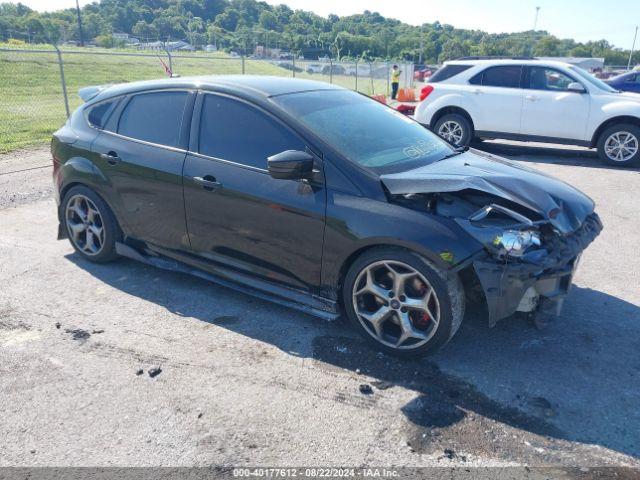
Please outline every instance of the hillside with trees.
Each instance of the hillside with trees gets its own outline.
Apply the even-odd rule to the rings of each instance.
[[[491,34],[478,30],[459,29],[437,22],[413,26],[368,10],[359,15],[321,17],[311,12],[291,9],[285,5],[274,6],[255,0],[103,0],[82,7],[81,12],[84,39],[106,47],[124,46],[112,34],[127,33],[144,41],[160,41],[183,40],[198,48],[210,44],[222,49],[248,54],[253,52],[257,44],[305,54],[309,58],[327,54],[334,58],[397,59],[434,63],[469,55],[554,56],[605,57],[607,65],[627,65],[629,52],[615,47],[604,40],[580,43],[570,39],[560,39],[543,31],[532,31],[507,34]],[[16,39],[32,43],[80,42],[80,37],[75,8],[40,14],[19,3],[1,3],[0,8],[0,40]],[[633,60],[640,62],[640,53]]]

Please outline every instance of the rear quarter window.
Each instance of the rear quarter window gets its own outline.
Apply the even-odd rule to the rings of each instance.
[[[94,127],[100,129],[104,128],[110,116],[120,99],[118,97],[114,99],[108,100],[99,103],[89,108],[86,117],[89,124]]]
[[[435,72],[429,80],[429,83],[435,83],[447,80],[471,68],[473,65],[446,65]]]
[[[521,88],[522,66],[516,65],[507,65],[503,66],[498,66],[490,67],[481,72],[470,79],[469,83],[473,85],[478,85],[508,88]]]

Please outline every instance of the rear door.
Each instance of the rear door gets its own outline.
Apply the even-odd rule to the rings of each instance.
[[[555,68],[542,66],[528,66],[525,77],[525,91],[521,134],[563,139],[584,140],[590,109],[590,96],[588,92],[582,93],[572,92],[567,89],[568,85],[575,82],[582,83],[571,76]]]
[[[211,261],[293,287],[308,290],[319,285],[324,231],[326,192],[321,171],[315,181],[273,179],[267,172],[267,157],[288,150],[305,150],[307,146],[304,140],[275,117],[251,104],[233,97],[204,92],[199,97],[194,118],[201,118],[192,130],[191,150],[187,157],[184,170],[184,191],[187,225],[192,247],[195,253]],[[322,170],[319,160],[316,168]]]
[[[468,98],[470,113],[474,122],[474,126],[477,131],[501,132],[516,134],[520,132],[520,128],[523,100],[523,91],[521,87],[521,81],[523,69],[522,65],[501,65],[488,68],[471,78],[469,82],[471,86]]]
[[[135,238],[168,248],[189,248],[184,212],[182,185],[182,170],[186,154],[192,107],[196,93],[183,90],[164,90],[134,94],[124,99],[107,126],[93,143],[92,149],[97,153],[100,170],[106,175],[114,192],[113,201],[118,203],[115,208],[120,212],[124,230]]]

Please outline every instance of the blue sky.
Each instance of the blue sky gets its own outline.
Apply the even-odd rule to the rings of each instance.
[[[561,38],[573,38],[579,41],[606,39],[618,47],[631,48],[635,26],[640,24],[640,0],[415,0],[265,0],[271,4],[284,3],[295,9],[310,10],[324,16],[333,13],[344,15],[359,13],[366,9],[413,24],[438,21],[463,28],[481,29],[492,33],[521,31],[533,28],[536,5],[541,7],[538,28],[544,29]],[[25,4],[38,10],[50,10],[75,6],[75,0],[20,0]],[[92,3],[86,0],[81,0],[81,4]]]

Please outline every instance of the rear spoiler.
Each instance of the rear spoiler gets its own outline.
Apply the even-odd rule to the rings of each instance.
[[[88,86],[90,87],[81,88],[78,92],[79,97],[84,101],[82,102],[87,102],[95,97],[100,93],[113,85],[107,84],[106,85]]]

